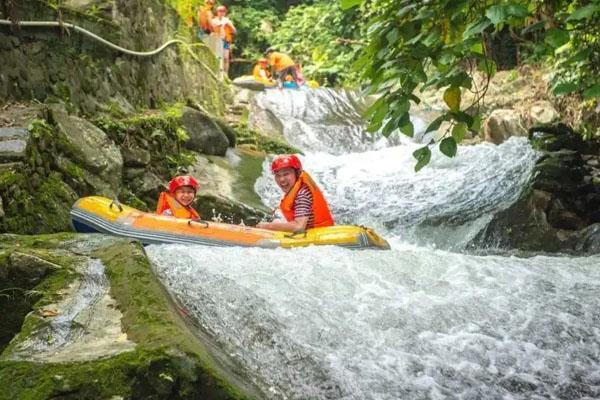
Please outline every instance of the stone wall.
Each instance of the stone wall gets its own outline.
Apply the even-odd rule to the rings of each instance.
[[[136,108],[156,108],[159,104],[189,98],[201,104],[210,111],[218,114],[223,112],[226,87],[217,78],[217,61],[208,48],[198,43],[187,46],[172,46],[156,56],[140,58],[120,53],[75,31],[56,28],[21,28],[0,26],[0,59],[4,61],[0,73],[0,103],[13,100],[23,101],[38,100],[43,102],[49,98],[58,98],[89,116],[101,111],[120,111],[131,112]],[[191,33],[180,28],[176,13],[162,1],[122,0],[118,1],[62,1],[61,14],[64,21],[79,25],[104,38],[128,49],[143,51],[153,50],[175,36],[193,42]],[[57,21],[58,13],[43,1],[14,2],[19,20]]]

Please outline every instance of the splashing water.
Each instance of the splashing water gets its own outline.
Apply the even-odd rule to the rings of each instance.
[[[483,398],[572,398],[568,394],[599,395],[600,310],[598,296],[600,288],[600,258],[561,258],[539,257],[528,259],[470,256],[410,247],[396,243],[392,251],[354,251],[330,247],[283,250],[193,248],[177,246],[152,246],[148,250],[160,277],[188,311],[215,337],[227,352],[240,361],[262,387],[276,398],[312,399]]]
[[[313,247],[298,249],[211,248],[174,245],[151,246],[146,249],[161,280],[187,310],[244,369],[268,398],[279,399],[561,399],[600,398],[600,256],[583,258],[538,256],[527,258],[459,254],[465,243],[490,221],[492,215],[514,203],[531,175],[537,156],[524,138],[514,138],[499,146],[487,144],[460,148],[457,157],[449,159],[434,151],[430,166],[414,174],[412,153],[419,145],[406,141],[378,145],[362,139],[363,127],[345,92],[282,91],[263,96],[286,126],[286,138],[293,130],[285,124],[304,123],[309,129],[297,130],[290,142],[306,150],[302,162],[326,194],[338,222],[366,224],[377,228],[393,246],[391,251],[355,251],[334,247]],[[270,175],[267,162],[255,188],[267,206],[275,207],[281,196]],[[331,125],[325,123],[328,113],[335,116]]]

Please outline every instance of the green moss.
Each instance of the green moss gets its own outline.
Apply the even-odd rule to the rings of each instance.
[[[36,185],[32,177],[24,173],[8,172],[0,175],[0,195],[4,200],[5,217],[0,220],[0,232],[14,232],[32,234],[36,233],[66,231],[71,230],[69,210],[70,206],[76,199],[76,194],[64,183],[60,174],[52,172],[47,178],[38,180]]]
[[[241,391],[221,377],[227,375],[224,371],[210,355],[208,351],[200,345],[198,339],[191,334],[184,320],[175,317],[179,311],[168,299],[168,295],[152,273],[150,264],[139,244],[130,243],[126,245],[112,246],[95,252],[94,256],[103,259],[111,284],[111,294],[116,300],[123,315],[122,324],[130,339],[148,348],[172,347],[194,357],[202,370],[203,381],[198,383],[204,386],[203,392],[215,394],[221,392],[228,398],[245,398]]]
[[[253,392],[224,370],[221,363],[216,362],[189,329],[185,321],[177,316],[177,310],[155,277],[140,244],[111,240],[95,245],[91,255],[100,258],[105,265],[111,288],[110,292],[123,315],[122,324],[128,338],[136,343],[135,349],[107,358],[81,362],[35,362],[10,360],[5,357],[0,363],[0,383],[3,398],[36,399],[58,398],[69,399],[103,399],[119,396],[126,398],[145,399],[171,398],[176,399],[245,399]],[[57,301],[57,292],[68,285],[76,275],[75,265],[86,260],[62,249],[70,246],[62,240],[72,243],[74,236],[61,234],[35,237],[2,236],[0,251],[0,265],[8,260],[7,253],[15,249],[60,265],[33,287],[38,301],[31,307],[35,312],[46,304]],[[45,325],[47,321],[34,312],[28,315],[13,346]],[[10,355],[10,348],[3,353]]]

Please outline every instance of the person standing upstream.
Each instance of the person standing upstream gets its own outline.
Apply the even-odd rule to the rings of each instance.
[[[205,4],[199,8],[198,13],[198,20],[199,38],[202,39],[207,35],[210,35],[213,30],[212,25],[212,21],[214,17],[213,11],[212,11],[216,0],[206,0]]]
[[[237,31],[231,20],[226,17],[227,11],[227,6],[222,5],[217,8],[217,16],[212,21],[213,30],[219,35],[223,43],[223,69],[226,75],[228,74],[231,56],[231,48],[234,36]]]

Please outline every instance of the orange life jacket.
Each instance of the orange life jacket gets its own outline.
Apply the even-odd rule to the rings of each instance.
[[[198,13],[198,24],[201,29],[205,31],[213,31],[212,23],[211,22],[213,18],[212,5],[204,4],[206,5],[201,6]]]
[[[271,52],[268,57],[269,64],[273,67],[275,71],[281,71],[284,69],[295,65],[294,61],[286,54],[278,52]]]
[[[294,202],[299,191],[302,185],[306,185],[312,194],[313,200],[312,209],[314,220],[313,227],[325,227],[334,225],[334,221],[327,202],[324,197],[321,191],[311,177],[307,173],[303,171],[294,185],[281,201],[280,208],[287,221],[290,222],[295,219],[293,208]]]
[[[263,68],[260,64],[256,64],[253,69],[253,74],[254,78],[260,82],[265,83],[269,82],[271,75],[267,68]]]
[[[174,217],[188,219],[199,219],[200,215],[191,207],[186,207],[179,203],[170,193],[166,192],[162,192],[160,195],[158,200],[156,214],[162,215],[164,211],[169,210],[172,212]]]
[[[223,19],[227,19],[229,23],[222,25],[220,24],[224,21],[221,18],[217,17],[213,19],[213,31],[217,32],[221,38],[229,43],[233,43],[234,29],[230,24],[232,22],[227,17],[223,17]]]

